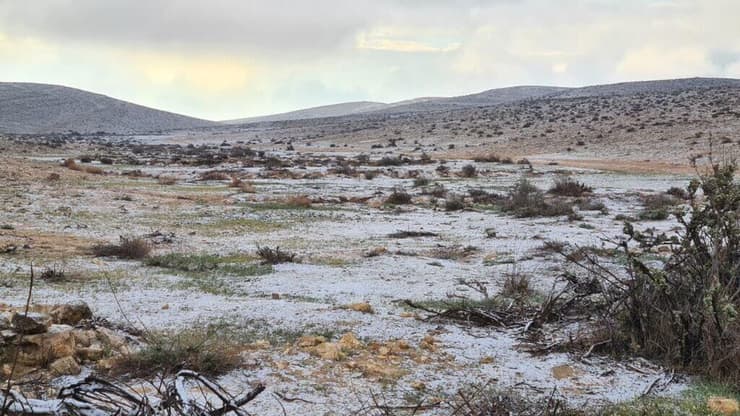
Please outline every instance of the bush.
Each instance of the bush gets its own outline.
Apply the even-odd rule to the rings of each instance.
[[[572,204],[562,200],[556,199],[549,202],[545,200],[543,192],[525,178],[521,178],[510,190],[507,199],[503,202],[502,207],[505,211],[510,212],[519,217],[556,216],[573,215],[574,213]]]
[[[717,381],[729,383],[736,389],[740,388],[740,245],[740,186],[734,180],[736,165],[732,163],[713,167],[711,172],[691,182],[687,188],[691,212],[676,214],[682,229],[675,236],[655,235],[653,231],[637,231],[630,223],[626,223],[624,231],[626,238],[620,245],[627,259],[627,266],[624,275],[611,272],[597,274],[605,288],[601,291],[606,303],[604,322],[617,346],[666,363],[703,374]],[[642,258],[630,248],[636,244],[648,251],[669,243],[673,252],[661,265]]]
[[[579,197],[586,193],[591,193],[594,189],[574,179],[568,175],[558,175],[555,179],[553,186],[549,189],[549,193],[561,196]]]
[[[463,166],[460,173],[461,176],[467,178],[475,177],[478,174],[477,169],[474,165],[470,164],[466,164],[468,165]]]
[[[95,256],[100,257],[116,257],[124,259],[141,259],[147,256],[151,251],[151,245],[145,239],[136,237],[127,237],[121,236],[119,239],[119,244],[101,244],[93,246],[92,251]]]
[[[279,246],[274,249],[266,246],[260,247],[259,245],[257,248],[257,254],[262,260],[262,264],[269,264],[276,265],[274,264],[284,263],[297,262],[297,254],[281,250]]]
[[[663,220],[667,219],[674,208],[677,205],[682,201],[668,194],[656,194],[654,195],[646,195],[642,197],[642,201],[644,208],[637,216],[642,220]]]
[[[462,197],[456,195],[452,195],[446,199],[445,204],[445,211],[458,211],[464,209],[465,205],[464,201]]]
[[[190,329],[179,333],[159,333],[147,335],[146,340],[147,344],[134,353],[124,355],[113,360],[110,372],[113,376],[127,375],[131,377],[143,378],[158,374],[166,376],[176,374],[182,367],[210,377],[222,375],[236,368],[241,364],[240,349],[237,343],[226,338],[217,330],[212,329],[194,330]]]
[[[422,177],[418,177],[414,179],[413,184],[414,187],[420,187],[429,185],[430,181],[428,178]]]
[[[401,205],[410,204],[412,200],[411,195],[406,192],[402,189],[396,188],[389,196],[386,200],[386,204],[397,205]]]
[[[496,154],[492,153],[488,153],[483,155],[477,156],[473,159],[476,162],[482,163],[481,162],[497,163],[501,161],[501,157]]]
[[[225,172],[213,171],[209,171],[207,172],[203,172],[200,176],[200,180],[205,181],[220,181],[233,179]]]

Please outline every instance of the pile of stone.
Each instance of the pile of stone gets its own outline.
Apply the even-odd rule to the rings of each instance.
[[[55,305],[34,305],[26,315],[23,310],[0,306],[0,357],[2,357],[2,375],[6,378],[12,374],[16,378],[40,371],[50,376],[75,375],[81,373],[81,364],[101,363],[113,356],[130,352],[128,343],[125,337],[110,329],[104,327],[84,324],[92,320],[92,312],[86,303]]]

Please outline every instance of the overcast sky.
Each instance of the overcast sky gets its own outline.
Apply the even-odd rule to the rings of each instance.
[[[63,84],[162,109],[217,120],[273,113],[343,101],[368,100],[388,102],[422,96],[458,95],[498,87],[526,84],[575,86],[623,81],[698,76],[740,77],[740,0],[310,0],[303,1],[197,0],[0,0],[0,80]]]

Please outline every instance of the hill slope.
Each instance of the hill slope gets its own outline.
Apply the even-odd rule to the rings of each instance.
[[[214,125],[214,122],[198,119],[146,107],[119,100],[106,96],[68,87],[47,84],[0,82],[0,132],[11,133],[44,133],[74,131],[82,133],[92,133],[100,131],[123,134],[151,132]]]

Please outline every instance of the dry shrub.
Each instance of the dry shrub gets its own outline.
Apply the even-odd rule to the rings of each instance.
[[[166,176],[160,175],[157,179],[158,184],[163,185],[173,185],[177,183],[177,178],[172,176]]]
[[[576,180],[568,175],[558,175],[555,179],[553,186],[549,189],[549,193],[562,196],[579,197],[585,194],[593,192],[593,188],[590,187]]]
[[[521,178],[510,190],[507,199],[502,202],[502,210],[510,212],[519,217],[558,216],[566,215],[570,216],[574,214],[572,204],[562,200],[545,201],[543,192],[525,178]]]
[[[192,329],[177,333],[167,333],[149,334],[146,338],[147,344],[137,351],[117,358],[112,361],[112,366],[109,371],[114,376],[120,376],[124,375],[134,378],[146,378],[156,375],[171,375],[183,368],[208,376],[218,376],[226,373],[236,368],[241,364],[240,349],[237,343],[232,341],[220,334],[218,329],[196,330]]]
[[[83,169],[79,166],[74,159],[70,158],[67,158],[61,165],[71,170],[80,171]]]
[[[532,294],[531,281],[530,277],[527,275],[515,272],[515,273],[508,274],[503,283],[501,294],[506,297],[514,299],[524,299]]]
[[[285,204],[292,207],[301,208],[310,208],[312,205],[312,201],[309,197],[305,196],[292,196],[286,199]]]
[[[388,197],[385,202],[392,205],[401,205],[410,204],[412,201],[412,197],[407,192],[400,188],[396,188]]]
[[[456,195],[452,195],[445,200],[445,211],[456,211],[463,210],[465,207],[464,199],[460,196]]]
[[[100,175],[104,174],[104,170],[98,167],[90,166],[88,166],[84,168],[85,173]]]
[[[100,244],[93,246],[92,251],[95,256],[100,257],[116,257],[124,259],[141,259],[147,256],[151,251],[151,245],[147,240],[137,237],[130,237],[120,236],[118,244]]]
[[[628,261],[624,273],[616,273],[603,268],[594,268],[599,259],[584,255],[568,259],[599,280],[605,302],[604,326],[609,328],[615,346],[676,366],[701,373],[716,381],[728,383],[736,389],[740,387],[740,255],[740,185],[734,181],[736,163],[713,166],[712,171],[691,182],[687,188],[691,212],[677,214],[682,229],[675,236],[657,235],[651,230],[638,231],[629,223],[625,224],[625,241],[618,243]],[[630,248],[636,244],[648,252],[668,243],[672,249],[672,255],[661,264],[642,258]]]
[[[243,193],[256,193],[256,188],[253,183],[249,182],[242,182],[239,187],[239,191]]]
[[[501,161],[501,157],[498,155],[494,153],[490,153],[478,156],[477,156],[472,159],[476,162],[482,162],[497,163]]]
[[[283,263],[288,263],[297,262],[297,254],[281,250],[279,246],[274,249],[267,246],[257,246],[257,254],[262,260],[262,264],[271,264],[273,265]]]
[[[478,174],[477,168],[473,165],[472,164],[468,164],[464,166],[463,166],[460,173],[460,176],[467,178],[471,178],[477,176]]]
[[[219,171],[208,171],[201,174],[199,179],[203,181],[223,181],[233,179],[227,173]]]

